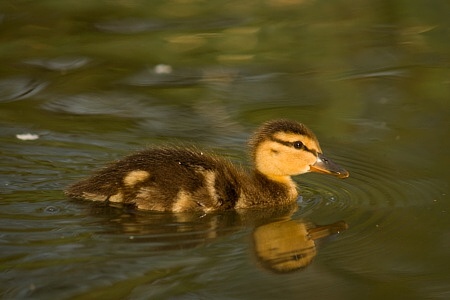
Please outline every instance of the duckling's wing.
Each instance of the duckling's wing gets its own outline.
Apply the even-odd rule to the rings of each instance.
[[[65,194],[72,198],[99,201],[121,202],[135,204],[139,209],[166,211],[209,210],[233,207],[238,197],[237,171],[228,161],[212,156],[205,155],[201,152],[194,149],[148,149],[129,156],[100,170],[92,176],[69,187]]]
[[[128,173],[125,167],[121,161],[117,162],[97,171],[93,175],[74,184],[68,187],[64,192],[68,197],[75,199],[79,199],[97,201],[113,201],[120,196],[119,191],[126,173]],[[117,202],[122,202],[121,198],[120,201],[114,201]]]

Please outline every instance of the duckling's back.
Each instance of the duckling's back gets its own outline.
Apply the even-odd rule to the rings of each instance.
[[[197,210],[206,211],[231,208],[235,206],[241,192],[241,186],[237,179],[245,175],[226,160],[213,156],[207,155],[195,149],[163,148],[149,149],[128,156],[100,170],[92,176],[69,187],[65,192],[71,198],[122,203],[135,205],[138,209],[179,212]]]

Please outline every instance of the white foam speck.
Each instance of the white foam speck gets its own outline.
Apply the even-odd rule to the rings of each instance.
[[[25,134],[16,134],[16,138],[20,139],[21,140],[35,140],[39,139],[39,135],[35,134],[27,133],[23,133]]]

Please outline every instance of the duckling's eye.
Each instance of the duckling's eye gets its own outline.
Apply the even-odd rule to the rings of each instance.
[[[293,143],[294,148],[297,149],[302,149],[304,146],[302,142],[298,141],[297,141]]]

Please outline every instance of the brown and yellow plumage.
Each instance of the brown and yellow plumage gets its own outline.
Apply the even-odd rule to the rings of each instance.
[[[223,209],[257,207],[286,204],[294,202],[298,194],[291,176],[311,171],[327,173],[346,178],[348,173],[322,156],[320,147],[314,134],[302,124],[286,120],[278,120],[265,123],[255,133],[250,142],[252,156],[255,169],[248,171],[233,165],[230,161],[215,155],[208,155],[195,148],[155,148],[144,150],[128,156],[101,169],[88,178],[76,183],[68,188],[65,192],[70,198],[98,201],[118,202],[135,205],[138,209],[177,212],[197,210],[206,212]]]

